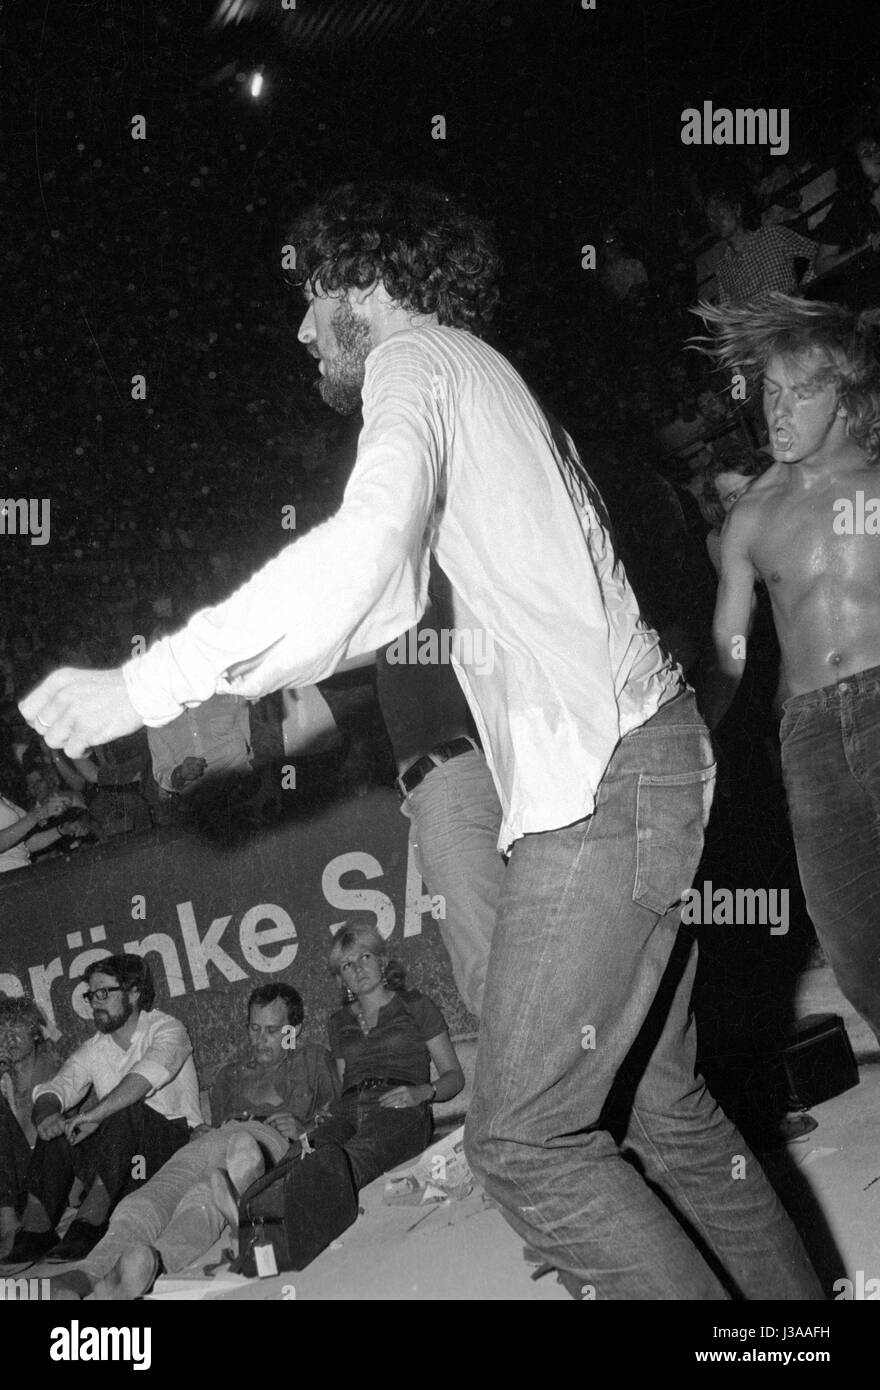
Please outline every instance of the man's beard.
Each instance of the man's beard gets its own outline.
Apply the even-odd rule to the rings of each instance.
[[[373,346],[370,325],[356,316],[347,300],[342,299],[330,320],[338,350],[332,359],[324,359],[325,374],[319,379],[318,388],[324,402],[341,414],[352,414],[360,407],[366,360]]]
[[[130,1018],[133,1012],[133,1006],[130,1000],[126,1000],[124,1005],[122,1014],[116,1017],[103,1015],[104,1016],[94,1018],[94,1023],[97,1030],[104,1034],[110,1034],[122,1028]]]

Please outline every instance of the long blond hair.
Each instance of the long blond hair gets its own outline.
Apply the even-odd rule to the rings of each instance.
[[[715,306],[702,301],[690,311],[703,320],[710,332],[690,338],[688,345],[709,357],[718,368],[741,372],[754,380],[760,376],[773,358],[800,359],[817,353],[823,360],[810,375],[816,385],[832,385],[846,413],[848,436],[875,461],[880,463],[880,363],[877,356],[877,334],[880,311],[870,310],[858,315],[840,305],[800,299],[776,292],[741,306]]]

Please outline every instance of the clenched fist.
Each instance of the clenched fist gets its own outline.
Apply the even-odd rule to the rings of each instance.
[[[104,744],[138,729],[144,722],[130,702],[121,670],[85,670],[73,668],[61,668],[50,675],[21,702],[19,707],[27,723],[39,733],[50,747],[62,749],[69,758],[81,758],[90,747]]]

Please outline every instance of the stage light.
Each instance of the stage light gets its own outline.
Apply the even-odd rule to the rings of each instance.
[[[250,78],[249,89],[251,96],[255,98],[259,97],[263,88],[263,76],[262,71],[257,70]]]

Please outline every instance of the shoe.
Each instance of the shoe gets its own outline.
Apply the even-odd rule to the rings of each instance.
[[[819,1127],[814,1117],[805,1112],[790,1112],[772,1123],[771,1127],[751,1136],[749,1141],[755,1152],[768,1154],[782,1149],[791,1144],[805,1142],[810,1134]]]
[[[790,1112],[779,1122],[779,1132],[783,1142],[788,1143],[801,1141],[818,1127],[818,1121],[806,1112]]]
[[[24,1230],[19,1231],[11,1248],[4,1260],[4,1265],[30,1265],[44,1258],[58,1243],[57,1231],[53,1229],[46,1232],[32,1232]]]
[[[108,1222],[97,1226],[80,1219],[75,1219],[71,1223],[63,1239],[56,1243],[47,1258],[49,1263],[75,1263],[89,1254],[108,1229]]]
[[[133,1301],[141,1298],[150,1291],[163,1269],[159,1252],[146,1244],[136,1244],[127,1249],[108,1273],[95,1284],[93,1297],[97,1300],[122,1301]]]
[[[49,1296],[51,1301],[80,1301],[86,1299],[93,1291],[93,1280],[86,1275],[82,1270],[72,1269],[49,1279]]]

